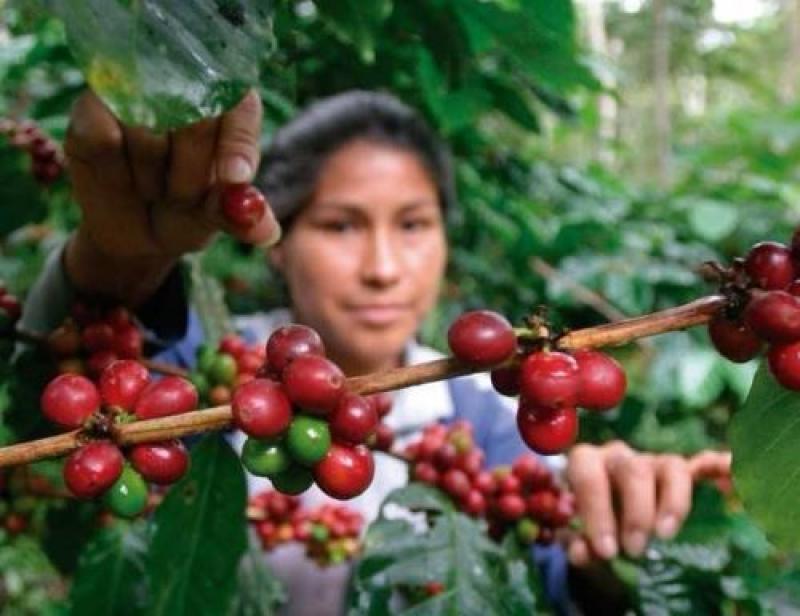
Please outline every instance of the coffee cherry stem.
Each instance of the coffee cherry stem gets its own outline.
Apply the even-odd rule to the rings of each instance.
[[[726,305],[727,299],[721,295],[712,295],[672,308],[646,315],[621,321],[569,332],[558,338],[556,347],[563,350],[623,345],[638,339],[707,323],[716,312]],[[111,430],[111,439],[120,445],[166,440],[231,427],[231,406],[224,405],[177,415],[116,425]],[[512,358],[494,366],[477,368],[451,357],[424,363],[346,379],[345,390],[362,395],[388,391],[494,369],[502,366],[513,365],[518,358]],[[82,443],[81,431],[73,431],[56,436],[0,448],[0,468],[68,454]]]

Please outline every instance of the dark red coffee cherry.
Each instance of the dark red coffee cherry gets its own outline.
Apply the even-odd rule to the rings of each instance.
[[[625,372],[615,359],[599,351],[587,349],[582,349],[575,352],[573,356],[579,367],[580,381],[577,405],[581,407],[592,410],[603,411],[610,409],[620,404],[625,395],[627,384]]]
[[[83,345],[88,352],[107,350],[111,349],[114,339],[114,332],[110,325],[103,323],[95,323],[85,327],[81,333]]]
[[[491,372],[491,381],[494,388],[498,393],[507,396],[517,396],[520,392],[520,376],[519,367],[515,366],[511,367],[505,367],[496,369]]]
[[[379,419],[374,405],[364,397],[349,393],[345,393],[340,399],[336,407],[328,418],[332,435],[337,440],[356,444],[365,442],[376,430]]]
[[[515,521],[523,517],[526,511],[526,505],[524,500],[520,494],[516,493],[503,493],[497,502],[497,507],[499,515],[506,521],[511,522]]]
[[[578,425],[577,413],[574,407],[551,408],[534,406],[523,404],[517,411],[517,423],[520,434],[524,442],[535,452],[546,455],[561,453],[571,445],[577,437]]]
[[[65,429],[74,429],[79,427],[94,413],[99,409],[101,402],[100,396],[95,385],[86,377],[70,374],[64,374],[50,381],[43,392],[40,401],[43,414],[52,422]]]
[[[378,451],[390,451],[395,439],[395,434],[393,429],[385,423],[379,423],[376,428],[370,443],[372,448]]]
[[[745,311],[745,321],[757,336],[770,343],[787,343],[800,339],[800,298],[783,291],[770,291],[751,299]]]
[[[86,499],[91,499],[100,495],[110,488],[122,473],[124,459],[118,447],[107,441],[94,441],[82,446],[68,457],[63,468],[63,477],[68,488],[77,498]]]
[[[751,360],[759,354],[763,346],[762,341],[744,321],[739,322],[728,319],[723,313],[717,313],[710,321],[708,327],[709,335],[714,346],[722,356],[736,363],[742,363]]]
[[[792,261],[790,249],[784,245],[776,242],[761,242],[752,247],[745,260],[745,270],[754,284],[765,290],[783,290],[794,280],[794,266]]]
[[[784,387],[791,390],[800,390],[800,341],[791,343],[773,345],[768,352],[768,364],[771,372],[777,381]]]
[[[244,229],[249,229],[261,221],[265,215],[267,206],[264,196],[254,186],[247,184],[233,184],[223,187],[220,197],[221,210],[227,221],[236,227]]]
[[[258,438],[269,438],[279,436],[288,429],[292,419],[292,411],[290,402],[280,385],[268,379],[257,378],[242,385],[236,389],[231,404],[234,423],[240,429],[249,435]]]
[[[134,412],[138,419],[148,419],[185,413],[194,410],[198,403],[198,393],[193,384],[187,379],[176,376],[166,376],[161,379],[150,384],[142,392],[134,407]]]
[[[125,359],[134,359],[142,357],[143,337],[141,332],[134,324],[129,324],[117,330],[114,336],[112,347],[112,351],[120,358]]]
[[[325,352],[323,343],[319,335],[311,328],[296,323],[278,328],[269,338],[266,346],[267,364],[270,371],[279,378],[290,362],[297,357],[307,355],[315,355],[324,356]]]
[[[133,466],[147,481],[161,485],[169,485],[179,480],[185,473],[189,466],[189,457],[185,447],[180,440],[171,440],[152,443],[137,444],[133,446],[129,454],[129,458]]]
[[[109,365],[102,373],[99,386],[100,394],[105,404],[117,407],[127,411],[132,411],[139,397],[150,381],[147,369],[137,361],[129,360],[118,360]]]
[[[483,310],[477,310],[462,314],[451,326],[448,331],[448,343],[451,350],[456,357],[461,360],[477,366],[490,366],[501,362],[511,357],[516,349],[516,337],[510,324],[502,315],[491,311]]]
[[[355,497],[364,492],[371,483],[374,476],[374,462],[371,452],[364,445],[349,446],[333,443],[326,456],[313,468],[314,478],[322,491],[333,498],[345,500]]]
[[[292,360],[283,372],[282,379],[285,392],[291,402],[305,410],[324,416],[335,408],[344,390],[345,377],[341,370],[331,361],[321,356],[313,355],[303,355]]]
[[[524,358],[520,366],[520,392],[523,398],[534,406],[556,407],[561,406],[570,407],[575,406],[578,400],[580,383],[580,375],[578,363],[573,357],[565,353],[556,352],[536,352]]]

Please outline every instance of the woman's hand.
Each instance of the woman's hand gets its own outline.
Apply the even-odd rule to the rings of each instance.
[[[667,540],[677,533],[691,507],[692,487],[694,479],[718,478],[729,474],[731,454],[718,452],[706,451],[688,460],[678,455],[662,455],[638,453],[619,440],[600,446],[581,444],[572,449],[568,459],[567,478],[575,494],[577,512],[584,524],[583,534],[570,537],[567,550],[570,561],[574,566],[584,566],[597,559],[611,559],[621,550],[635,558],[643,553],[652,534]]]
[[[202,248],[217,230],[233,232],[243,241],[260,244],[275,238],[280,230],[270,210],[256,226],[243,231],[230,226],[221,214],[215,188],[222,184],[252,182],[258,164],[262,111],[259,97],[252,91],[235,107],[220,117],[203,120],[173,132],[157,134],[142,128],[122,126],[94,93],[87,92],[78,99],[72,111],[65,147],[65,153],[75,195],[83,214],[79,228],[68,246],[65,257],[67,272],[75,285],[83,291],[113,296],[122,301],[139,302],[155,289],[180,255]]]

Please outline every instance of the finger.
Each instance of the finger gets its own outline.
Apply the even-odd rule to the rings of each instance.
[[[611,498],[610,486],[604,461],[604,454],[599,448],[588,445],[577,445],[570,453],[567,470],[567,476],[576,498],[576,510],[584,522],[586,535],[593,549],[600,557],[609,559],[617,555],[616,527]]]
[[[586,566],[592,562],[592,556],[591,551],[587,542],[583,537],[576,537],[569,542],[567,552],[568,558],[571,564],[576,567],[582,567]]]
[[[87,91],[78,98],[72,109],[64,147],[74,185],[78,191],[90,186],[93,178],[100,178],[103,185],[120,189],[131,189],[132,179],[124,152],[124,138],[122,129],[114,116],[93,92]]]
[[[150,202],[161,201],[165,191],[166,178],[165,167],[168,151],[168,138],[164,135],[159,135],[141,127],[122,127],[127,155],[134,183],[143,200]]]
[[[262,107],[260,99],[255,91],[251,90],[236,106],[221,117],[217,144],[216,169],[217,178],[222,183],[248,183],[253,180],[259,161],[262,112]]]
[[[731,466],[732,457],[730,452],[703,451],[690,459],[688,463],[690,472],[695,481],[706,479],[713,479],[730,476]]]
[[[199,207],[212,185],[212,169],[221,119],[214,119],[205,119],[178,130],[171,136],[170,151],[170,165],[167,192],[167,201],[173,204]]]
[[[646,455],[631,455],[620,459],[609,458],[608,463],[609,473],[621,505],[621,531],[623,548],[631,556],[637,557],[642,554],[645,548],[654,523],[656,507],[656,492],[655,475],[652,458]]]
[[[692,478],[687,461],[680,456],[670,455],[658,457],[656,466],[658,493],[656,532],[661,539],[668,539],[674,536],[688,514],[691,506],[692,494]]]

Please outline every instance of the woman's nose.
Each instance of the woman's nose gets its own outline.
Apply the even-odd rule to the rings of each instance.
[[[367,286],[386,287],[396,283],[401,274],[402,266],[402,259],[399,253],[399,244],[393,241],[392,235],[388,230],[376,229],[369,234],[366,248],[362,260],[362,279]]]

